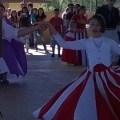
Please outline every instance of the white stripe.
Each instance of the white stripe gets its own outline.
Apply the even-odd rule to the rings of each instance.
[[[75,38],[75,33],[68,32],[66,35],[67,36],[73,38]]]
[[[118,75],[119,77],[120,75],[120,73],[116,73],[115,71],[117,70],[115,69],[114,68],[113,66],[111,69],[110,67],[111,72],[113,72],[113,73]]]
[[[106,86],[109,91],[114,97],[115,98],[120,102],[119,98],[117,98],[117,96],[112,92],[108,86],[107,81],[104,75],[105,74],[101,74]],[[111,79],[108,73],[107,76],[109,76],[109,79]]]
[[[115,97],[113,92],[109,89],[107,82],[107,81],[103,72],[102,71],[101,76],[107,88],[111,94]],[[109,76],[108,74],[107,76]],[[107,71],[107,70],[106,69],[106,71]],[[110,79],[111,79],[111,78],[110,77]]]
[[[108,76],[109,81],[114,85],[119,88],[120,88],[120,85],[118,84],[117,83],[110,73],[107,71],[106,72]]]
[[[94,86],[93,77],[94,76],[90,75],[89,79],[81,96],[80,97],[77,105],[76,108],[74,115],[74,120],[89,120],[87,119],[92,120],[99,120],[97,119],[96,106],[95,91]]]
[[[86,65],[86,57],[85,50],[81,50],[82,57],[81,55],[82,59],[82,65]]]
[[[33,112],[33,116],[36,118],[37,118],[41,109],[40,107],[38,110],[37,108],[37,110]]]
[[[75,88],[84,80],[88,72],[88,71],[84,74],[78,79],[70,86],[69,85],[68,89],[66,89],[63,93],[54,104],[50,109],[43,117],[45,120],[51,120],[54,116],[55,114],[58,110],[61,105],[64,101]]]

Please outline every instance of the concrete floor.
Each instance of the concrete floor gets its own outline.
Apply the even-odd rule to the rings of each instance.
[[[59,90],[65,85],[70,82],[79,75],[80,72],[82,67],[78,66],[69,66],[64,63],[62,63],[60,59],[56,57],[51,59],[50,54],[45,54],[45,52],[40,48],[41,50],[37,52],[34,51],[36,50],[30,50],[31,55],[27,55],[28,65],[28,74],[23,78],[15,79],[15,81],[6,86],[1,85],[0,88],[0,110],[3,114],[4,118],[0,118],[0,120],[35,120],[35,119],[32,114],[33,111],[37,109],[41,106],[48,100]],[[51,53],[51,49],[49,48],[48,48],[50,53]]]

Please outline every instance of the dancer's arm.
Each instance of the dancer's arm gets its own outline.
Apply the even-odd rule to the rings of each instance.
[[[120,45],[116,42],[114,40],[110,40],[111,51],[112,51],[117,54],[120,55]]]
[[[66,41],[68,42],[64,41],[64,40],[57,32],[53,26],[49,23],[49,28],[52,32],[54,38],[58,43],[61,47],[68,49],[78,50],[85,49],[85,39],[73,41]]]
[[[21,29],[15,28],[7,23],[4,19],[2,22],[3,32],[3,37],[8,40],[10,41],[12,39],[16,39],[20,37],[22,37],[33,32],[33,31],[40,30],[44,31],[48,26],[47,27],[45,22],[41,22],[37,25],[32,27],[26,28]]]
[[[42,30],[43,31],[47,28],[47,24],[46,26],[45,22],[39,22],[39,24],[38,25],[27,28],[20,29],[18,32],[18,37],[22,37],[33,32],[37,30]]]

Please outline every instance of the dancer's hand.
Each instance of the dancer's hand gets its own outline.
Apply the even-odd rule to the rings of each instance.
[[[45,31],[48,27],[48,26],[47,22],[44,21],[40,22],[39,22],[38,26],[37,24],[38,30],[43,31]]]
[[[56,29],[54,28],[52,24],[48,22],[47,24],[49,28],[53,35],[56,35],[57,33]]]

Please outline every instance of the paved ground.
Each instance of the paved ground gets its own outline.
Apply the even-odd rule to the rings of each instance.
[[[20,78],[15,81],[7,86],[0,86],[0,112],[1,110],[5,118],[0,118],[0,120],[35,120],[33,116],[32,117],[32,112],[42,105],[54,95],[58,90],[71,81],[76,77],[77,77],[81,70],[81,67],[79,66],[68,66],[64,63],[62,63],[60,59],[56,57],[51,59],[50,54],[45,54],[44,50],[43,52],[41,45],[40,48],[41,49],[39,52],[35,52],[35,50],[30,50],[30,53],[32,54],[27,55],[28,63],[28,73],[24,78]],[[51,50],[48,45],[49,52],[51,53]]]

